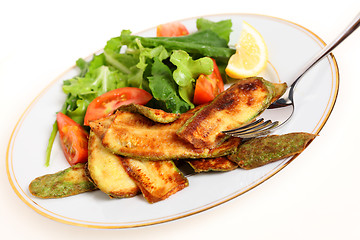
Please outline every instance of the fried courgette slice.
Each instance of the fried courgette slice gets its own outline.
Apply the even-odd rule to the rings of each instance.
[[[155,122],[164,123],[169,123],[174,121],[180,117],[180,114],[174,113],[169,113],[159,109],[155,109],[147,107],[142,105],[134,104],[128,104],[130,105],[125,105],[120,107],[118,110],[122,111],[126,111],[136,113],[138,113],[150,119]]]
[[[271,100],[271,104],[272,103],[279,99],[285,92],[287,88],[287,84],[285,83],[271,83],[273,84],[275,89],[275,93],[273,99]]]
[[[177,168],[173,162],[169,160],[159,161],[155,161],[139,160],[127,158],[123,158],[122,161],[125,168],[130,177],[136,182],[140,189],[145,199],[150,203],[154,203],[165,199],[188,186],[188,180],[184,176]]]
[[[270,105],[272,100],[275,96],[275,88],[273,84],[259,77],[252,77],[237,82],[225,91],[220,94],[208,105],[198,111],[177,131],[177,135],[190,143],[197,148],[214,148],[224,141],[228,137],[221,131],[233,129],[251,121],[255,118]]]
[[[196,148],[191,144],[178,137],[175,132],[184,124],[186,120],[195,113],[191,112],[182,114],[179,118],[173,122],[167,124],[157,123],[137,113],[118,111],[115,118],[108,129],[103,124],[96,121],[89,123],[92,129],[101,126],[105,128],[97,131],[103,133],[102,144],[111,151],[119,155],[134,158],[148,160],[168,160],[194,158],[207,158],[227,155],[233,152],[241,141],[241,139],[235,138],[231,138],[219,146],[212,149],[204,148],[200,149]]]
[[[122,157],[115,155],[112,153],[102,145],[101,140],[92,130],[89,136],[89,146],[88,169],[88,173],[91,179],[98,188],[103,192],[107,194],[112,198],[120,198],[131,197],[137,195],[140,191],[135,182],[129,177],[127,173],[123,167],[121,160]]]
[[[201,172],[216,171],[220,171],[224,172],[227,171],[231,171],[239,167],[235,162],[229,160],[226,156],[223,157],[214,158],[206,159],[201,159],[189,160],[188,162],[195,172],[199,173]]]
[[[251,169],[262,166],[275,161],[280,160],[293,155],[301,153],[306,147],[317,135],[307,133],[299,132],[280,135],[273,135],[257,138],[252,139],[241,144],[236,152],[228,157],[233,161],[237,162],[240,167],[244,169]]]
[[[102,139],[106,132],[106,131],[111,125],[116,116],[115,114],[109,116],[95,121],[91,121],[89,124],[90,127],[91,125],[91,131],[93,131],[96,135]]]
[[[80,163],[66,169],[53,174],[49,174],[42,176],[36,178],[30,183],[29,188],[30,193],[35,196],[41,198],[61,198],[79,194],[82,193],[96,190],[97,188],[87,177],[85,173],[85,163]]]

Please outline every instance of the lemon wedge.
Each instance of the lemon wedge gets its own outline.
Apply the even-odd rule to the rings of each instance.
[[[254,76],[258,74],[266,67],[268,58],[268,50],[264,40],[260,33],[253,27],[249,24],[243,20],[243,27],[240,36],[239,40],[235,46],[236,48],[236,52],[230,58],[227,66],[225,70],[228,76],[234,78],[242,78]]]

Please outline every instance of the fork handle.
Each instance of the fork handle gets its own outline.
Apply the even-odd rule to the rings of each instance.
[[[293,90],[295,85],[302,76],[311,68],[323,58],[326,56],[343,41],[360,26],[360,12],[359,12],[354,19],[342,33],[331,43],[327,45],[310,61],[308,63],[300,72],[300,73],[293,83],[291,85],[291,89]]]

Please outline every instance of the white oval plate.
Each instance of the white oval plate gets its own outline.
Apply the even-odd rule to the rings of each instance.
[[[68,167],[57,138],[53,148],[50,167],[44,166],[46,148],[52,125],[55,119],[55,114],[61,107],[66,98],[61,89],[63,80],[71,78],[77,74],[77,69],[73,67],[55,80],[34,99],[19,120],[11,136],[7,151],[7,172],[10,183],[18,196],[29,206],[42,215],[54,220],[68,224],[73,225],[97,228],[125,228],[142,226],[165,222],[177,219],[204,211],[239,196],[263,182],[285,167],[293,158],[283,160],[252,170],[245,170],[239,169],[224,173],[212,173],[200,174],[189,177],[189,186],[166,200],[153,204],[147,203],[141,195],[127,199],[110,199],[100,191],[91,192],[61,199],[53,199],[45,200],[34,197],[29,193],[28,186],[32,179],[42,175],[56,172]],[[242,21],[246,21],[255,27],[263,36],[269,48],[269,67],[261,74],[269,80],[278,81],[291,81],[292,75],[325,45],[323,41],[313,33],[303,27],[285,20],[267,16],[248,14],[223,14],[204,17],[214,21],[232,18],[233,30],[231,37],[231,45],[237,41],[240,33]],[[338,68],[334,57],[330,55],[322,61],[304,76],[297,88],[295,98],[297,109],[290,123],[275,133],[283,133],[301,131],[318,134],[327,120],[334,106],[338,91],[339,81]],[[191,32],[196,30],[195,24],[196,18],[182,20]],[[144,36],[155,36],[155,28],[140,33]]]

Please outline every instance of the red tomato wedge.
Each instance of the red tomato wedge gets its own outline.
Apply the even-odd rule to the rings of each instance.
[[[182,36],[190,34],[189,33],[187,29],[182,23],[178,22],[172,22],[170,23],[162,24],[157,26],[157,37],[175,37]]]
[[[131,103],[139,104],[143,105],[152,99],[152,95],[146,91],[138,88],[132,87],[125,87],[110,91],[99,96],[92,101],[89,105],[86,112],[84,119],[84,125],[89,125],[89,122],[95,120],[111,115],[116,109],[123,105],[127,105]]]
[[[60,136],[61,143],[62,149],[67,160],[71,166],[79,163],[83,163],[87,162],[88,158],[88,133],[83,129],[81,125],[77,123],[69,117],[64,114],[60,112],[57,115],[57,123]]]
[[[223,91],[224,91],[224,84],[219,70],[215,60],[213,58],[214,68],[213,72],[209,75],[207,75],[201,74],[198,78],[196,82],[194,94],[193,102],[195,105],[199,105],[207,103],[213,100],[217,95]]]

